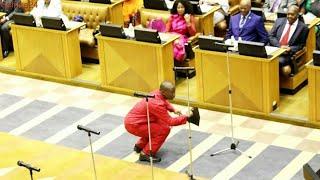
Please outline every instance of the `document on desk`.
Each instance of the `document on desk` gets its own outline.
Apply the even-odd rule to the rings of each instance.
[[[214,6],[209,5],[205,3],[201,5],[200,4],[200,8],[203,13],[207,13],[208,12],[212,9],[213,9]]]
[[[267,21],[269,21],[274,22],[276,20],[277,16],[277,14],[272,12],[269,12],[265,11],[264,13],[266,20]]]
[[[303,17],[305,24],[311,24],[311,23],[316,17],[316,16],[309,12],[305,14],[304,13]]]
[[[81,28],[85,28],[85,26],[86,24],[83,22],[70,21],[66,21],[68,22],[65,22],[65,25],[67,29],[72,29],[78,27],[80,27],[81,30]]]
[[[268,56],[273,54],[273,53],[279,49],[278,47],[269,46],[265,46],[266,52]]]
[[[167,6],[168,9],[172,9],[174,2],[175,1],[165,0],[165,2]]]
[[[167,33],[159,33],[159,34],[161,41],[166,42],[173,38],[174,37],[179,37],[175,34]]]

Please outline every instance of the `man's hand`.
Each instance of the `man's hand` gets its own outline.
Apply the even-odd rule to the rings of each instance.
[[[188,26],[189,26],[191,25],[190,21],[191,23],[191,18],[190,14],[186,14],[185,13],[184,18]]]
[[[281,48],[286,49],[287,52],[291,51],[291,48],[288,46],[281,46]]]
[[[180,110],[175,110],[174,114],[181,116],[182,114]]]
[[[2,24],[6,22],[6,18],[7,17],[3,16],[0,21],[1,25]]]

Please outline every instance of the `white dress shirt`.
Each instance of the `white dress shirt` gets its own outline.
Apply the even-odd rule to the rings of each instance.
[[[291,38],[297,27],[298,22],[298,18],[291,26],[289,34],[288,42],[289,42]],[[281,38],[282,39],[284,35],[287,31],[289,27],[289,23],[287,19],[285,27],[282,33],[280,40],[281,42]]]

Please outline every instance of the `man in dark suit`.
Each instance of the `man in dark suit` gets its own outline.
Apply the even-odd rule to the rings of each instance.
[[[2,47],[3,55],[4,58],[8,56],[9,52],[10,45],[11,41],[10,32],[10,26],[9,26],[13,21],[12,22],[12,17],[15,12],[23,12],[20,0],[3,0],[0,4],[0,12],[3,12],[7,14],[0,19],[0,23],[1,27],[0,30]]]
[[[268,42],[268,34],[264,26],[263,20],[262,17],[258,16],[251,12],[251,1],[249,0],[241,0],[240,3],[239,10],[240,8],[240,13],[235,15],[231,17],[229,25],[229,29],[226,36],[226,39],[230,39],[233,35],[236,41],[240,36],[242,40],[248,41],[261,42],[265,44],[269,43]]]
[[[281,18],[277,19],[270,33],[269,37],[270,45],[283,48],[285,48],[287,52],[280,56],[279,62],[282,69],[283,75],[289,75],[291,72],[291,67],[287,65],[291,65],[290,57],[298,51],[302,49],[306,45],[306,41],[308,34],[309,30],[307,26],[303,22],[298,19],[299,15],[299,7],[295,5],[291,5],[288,9],[287,18]]]

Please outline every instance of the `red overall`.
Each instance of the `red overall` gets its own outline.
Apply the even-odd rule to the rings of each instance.
[[[151,145],[152,149],[151,154],[155,155],[162,145],[170,132],[170,126],[175,126],[185,124],[187,120],[187,116],[182,115],[178,117],[173,118],[169,115],[168,111],[173,112],[175,111],[173,107],[161,94],[159,90],[157,90],[151,94],[155,94],[155,98],[149,98],[149,103],[150,127],[152,144]],[[134,106],[130,111],[125,118],[124,124],[128,132],[136,136],[141,137],[136,144],[139,148],[140,147],[145,154],[150,155],[149,150],[148,126],[147,121],[147,110],[146,101],[147,100],[143,99]]]

